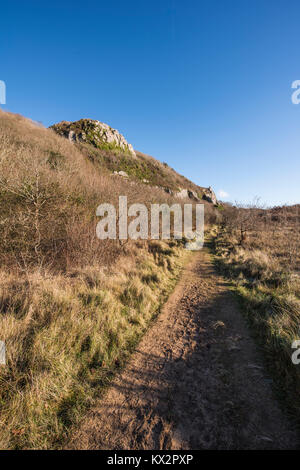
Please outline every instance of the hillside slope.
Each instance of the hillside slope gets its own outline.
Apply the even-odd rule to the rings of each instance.
[[[181,241],[125,241],[97,239],[95,230],[98,220],[95,213],[98,204],[108,202],[118,206],[118,195],[128,196],[128,203],[171,203],[181,201],[154,184],[143,183],[136,177],[127,178],[113,174],[113,166],[123,162],[124,154],[108,149],[99,149],[89,143],[72,143],[54,132],[18,115],[0,112],[0,339],[6,343],[7,364],[0,367],[0,449],[53,448],[67,433],[70,426],[77,422],[122,365],[160,309],[176,282],[187,254]],[[145,162],[146,168],[161,168],[161,181],[171,185],[171,171],[153,160],[138,154],[129,161]],[[206,222],[214,221],[218,214],[213,205],[205,201]]]
[[[217,199],[212,189],[198,186],[183,176],[179,174],[165,163],[160,162],[154,158],[137,151],[134,151],[132,146],[125,139],[120,133],[106,124],[89,119],[83,119],[76,122],[62,122],[51,126],[50,128],[60,135],[75,143],[78,149],[100,168],[105,169],[116,174],[127,176],[139,182],[164,189],[168,193],[181,199],[188,198],[198,201],[203,200],[213,203],[217,205]]]
[[[69,265],[79,264],[97,260],[106,263],[111,258],[110,249],[114,260],[120,248],[115,242],[110,240],[100,242],[95,238],[96,208],[101,203],[108,202],[118,206],[118,195],[127,195],[129,204],[137,202],[147,204],[177,200],[175,190],[181,185],[188,189],[180,195],[183,199],[195,199],[192,193],[199,192],[200,188],[157,161],[138,153],[136,159],[120,151],[97,148],[89,143],[71,143],[54,132],[20,116],[1,112],[0,117],[1,172],[0,177],[0,205],[2,217],[10,223],[1,223],[0,232],[3,241],[0,250],[0,261],[5,265],[18,263],[24,270],[33,264],[44,265],[59,269],[67,269]],[[211,204],[206,204],[208,219],[210,214],[215,214]],[[115,172],[126,171],[130,178],[124,178]],[[142,183],[141,178],[148,177],[149,183]]]

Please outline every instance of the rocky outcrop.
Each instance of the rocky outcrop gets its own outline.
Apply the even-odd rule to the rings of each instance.
[[[186,189],[180,188],[180,190],[179,191],[175,193],[175,196],[180,199],[191,199],[195,201],[200,201],[200,199],[196,191],[190,189]],[[207,188],[201,188],[202,194],[203,192],[202,199],[215,205],[219,205],[215,194],[211,187]]]
[[[113,173],[114,175],[118,175],[123,177],[128,178],[128,174],[126,172],[122,171],[114,171]]]
[[[50,128],[59,134],[69,139],[70,142],[86,142],[98,148],[118,149],[135,157],[136,155],[132,145],[128,143],[122,134],[121,134],[115,129],[106,124],[96,120],[86,119],[82,119],[75,122],[61,121],[60,123],[52,125]]]
[[[181,190],[176,193],[175,192],[175,196],[180,199],[185,199],[187,198],[192,199],[196,201],[198,201],[200,200],[196,192],[197,191],[195,191],[188,189],[179,189]]]
[[[97,120],[86,119],[82,119],[74,122],[65,121],[52,125],[50,128],[60,135],[68,138],[70,142],[81,142],[90,144],[97,148],[102,149],[114,150],[118,149],[122,152],[138,159],[141,154],[137,156],[131,144],[128,143],[122,134],[108,125]],[[172,195],[181,200],[189,199],[198,202],[202,199],[217,206],[218,202],[216,196],[211,187],[207,188],[199,187],[199,192],[194,184],[193,189],[179,187],[177,190],[166,186],[162,183],[159,188],[164,190],[167,194]],[[130,176],[124,171],[114,171],[113,174],[126,178]],[[155,173],[156,170],[159,173],[161,165],[156,162],[156,169],[151,166],[151,171]],[[140,180],[145,184],[150,184],[150,180],[146,178]],[[154,180],[156,175],[154,173]]]
[[[200,200],[196,192],[197,191],[189,190],[188,191],[188,195],[190,199],[194,199],[196,201],[200,201]]]
[[[204,188],[203,191],[203,199],[215,205],[218,205],[218,202],[215,194],[211,187],[209,185],[209,188]]]

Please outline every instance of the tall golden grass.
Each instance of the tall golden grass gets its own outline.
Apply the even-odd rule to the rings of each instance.
[[[7,350],[7,366],[0,368],[0,448],[9,449],[33,448],[37,449],[55,448],[67,433],[69,427],[77,422],[85,410],[109,383],[115,371],[120,368],[153,318],[158,314],[160,307],[175,283],[186,252],[179,246],[171,246],[160,241],[152,249],[145,243],[132,247],[130,255],[120,257],[118,263],[108,268],[101,268],[97,265],[90,265],[75,271],[70,271],[68,275],[33,272],[21,278],[1,273],[0,301],[1,311],[0,323],[1,339],[5,341]]]

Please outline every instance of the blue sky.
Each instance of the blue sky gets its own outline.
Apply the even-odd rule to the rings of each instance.
[[[230,0],[184,1],[174,0],[130,1],[53,1],[48,3],[37,1],[1,2],[0,54],[1,60],[0,77],[7,85],[7,103],[3,109],[19,113],[48,125],[61,120],[75,120],[85,117],[101,120],[118,129],[135,148],[162,160],[198,184],[228,193],[228,200],[249,202],[256,196],[269,205],[300,202],[300,106],[291,103],[292,82],[300,78],[299,46],[300,42],[300,2],[292,0]]]

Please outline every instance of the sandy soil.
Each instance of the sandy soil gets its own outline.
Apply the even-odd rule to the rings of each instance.
[[[124,371],[117,376],[109,390],[87,415],[65,448],[86,449],[271,449],[290,449],[299,447],[298,437],[282,412],[272,393],[271,382],[265,371],[259,354],[234,297],[223,278],[216,273],[207,252],[204,250],[195,254],[157,321],[144,337]]]

